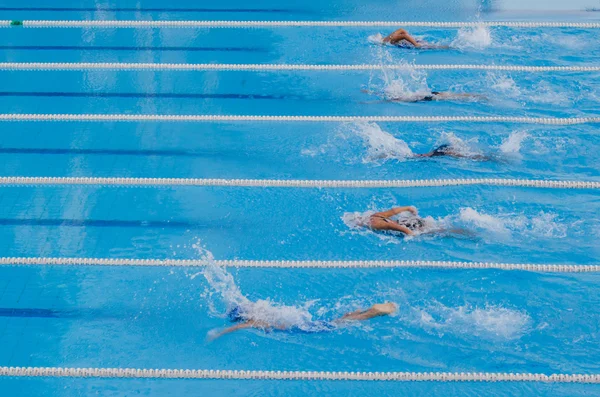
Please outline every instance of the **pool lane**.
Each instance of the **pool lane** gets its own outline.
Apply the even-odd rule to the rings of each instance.
[[[597,216],[598,195],[597,191],[466,186],[462,187],[379,189],[196,188],[185,187],[169,188],[22,187],[0,189],[0,236],[4,242],[1,256],[51,256],[151,258],[197,258],[197,253],[192,246],[198,239],[219,259],[317,259],[326,260],[377,259],[487,261],[523,263],[597,264],[598,252],[596,241],[599,220]],[[357,227],[357,214],[370,210],[384,210],[398,205],[415,205],[423,216],[431,216],[447,228],[462,228],[470,231],[469,235],[434,236],[426,235],[411,239],[377,234]]]

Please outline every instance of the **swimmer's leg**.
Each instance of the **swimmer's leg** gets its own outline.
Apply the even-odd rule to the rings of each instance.
[[[440,154],[437,154],[436,151],[437,149],[435,149],[431,151],[426,153],[420,154],[414,154],[414,157],[420,158],[424,158],[433,157]]]
[[[438,229],[426,230],[421,234],[430,234],[445,238],[462,238],[472,240],[477,240],[481,238],[473,231],[468,229],[458,228],[452,228],[450,229]]]
[[[397,310],[397,306],[394,303],[388,302],[386,303],[373,305],[372,307],[366,310],[359,310],[346,314],[337,320],[335,322],[344,321],[362,321],[377,317],[389,315],[393,313]]]
[[[467,237],[475,237],[478,235],[473,231],[468,229],[460,228],[453,228],[447,230],[447,233],[454,235],[462,236]]]
[[[482,101],[486,101],[489,99],[485,95],[468,93],[443,92],[439,92],[434,96],[434,100],[471,100]]]

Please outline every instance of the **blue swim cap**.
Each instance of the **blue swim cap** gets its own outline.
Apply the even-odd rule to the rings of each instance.
[[[241,309],[239,306],[235,306],[227,312],[227,317],[229,318],[230,322],[239,322],[243,320],[244,320],[244,318],[241,313]]]

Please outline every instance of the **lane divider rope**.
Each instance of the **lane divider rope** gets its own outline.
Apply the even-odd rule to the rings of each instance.
[[[292,260],[217,260],[211,261],[196,259],[142,259],[120,258],[86,258],[52,257],[1,257],[0,266],[89,266],[124,267],[203,267],[211,263],[224,267],[265,268],[283,268],[287,269],[306,268],[321,268],[330,269],[353,268],[424,268],[447,269],[491,269],[557,273],[585,273],[600,272],[600,265],[571,265],[549,264],[522,264],[478,262],[437,261],[415,260],[359,260],[349,261],[315,260],[300,261]]]
[[[95,27],[106,28],[160,28],[165,27],[188,28],[211,28],[215,27],[230,28],[275,27],[424,27],[447,28],[458,28],[484,26],[491,27],[534,28],[600,28],[600,23],[594,22],[547,22],[543,21],[537,22],[488,21],[472,22],[447,22],[403,21],[259,21],[195,20],[164,20],[158,21],[148,20],[144,21],[140,20],[4,20],[0,22],[0,27],[7,27],[11,26],[29,28],[57,27],[68,28]]]
[[[329,65],[309,64],[193,64],[171,63],[20,63],[6,62],[0,64],[0,70],[45,71],[53,70],[64,71],[112,70],[135,71],[139,70],[162,71],[293,71],[297,70],[306,71],[334,71],[342,70],[357,71],[389,69],[396,70],[484,70],[526,72],[566,72],[570,71],[583,72],[595,72],[600,71],[600,66],[540,66],[494,65],[452,64],[389,64],[385,65],[369,64],[333,64]]]
[[[198,178],[146,178],[124,177],[30,177],[9,176],[0,178],[0,187],[13,186],[43,186],[66,185],[82,185],[112,187],[141,187],[148,186],[152,187],[167,186],[209,186],[232,187],[277,187],[300,188],[396,188],[419,187],[466,186],[478,185],[497,186],[533,187],[537,188],[600,189],[600,182],[584,181],[539,180],[517,179],[476,178],[468,179],[434,179],[412,180],[291,180],[269,179],[220,179]]]
[[[206,122],[229,121],[252,121],[285,122],[291,121],[298,122],[486,122],[507,122],[537,124],[570,125],[589,123],[600,123],[600,117],[595,116],[591,117],[559,118],[496,116],[310,116],[270,115],[169,115],[147,114],[12,114],[0,114],[0,121],[80,121],[135,122],[147,121],[170,122]]]
[[[7,377],[60,377],[83,378],[134,378],[157,379],[233,379],[237,380],[246,379],[271,380],[350,381],[404,381],[467,382],[533,382],[556,383],[578,383],[593,384],[600,383],[600,374],[554,374],[550,375],[535,373],[442,372],[352,372],[330,371],[291,371],[235,370],[143,369],[121,368],[73,368],[51,367],[0,367],[0,376]]]

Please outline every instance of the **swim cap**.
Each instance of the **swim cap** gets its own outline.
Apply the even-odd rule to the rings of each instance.
[[[239,322],[245,319],[242,315],[241,310],[239,306],[235,306],[227,312],[227,316],[230,322]]]

